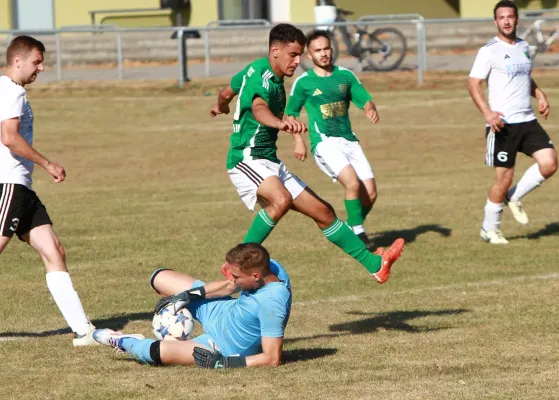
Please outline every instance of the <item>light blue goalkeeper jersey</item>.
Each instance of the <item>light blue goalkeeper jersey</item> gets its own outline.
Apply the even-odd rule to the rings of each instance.
[[[237,299],[229,298],[217,300],[206,300],[199,302],[193,302],[189,307],[195,318],[203,324],[205,334],[209,335],[216,344],[224,356],[237,355],[247,356],[262,353],[261,337],[279,338],[284,336],[284,331],[288,321],[292,300],[290,280],[286,270],[275,260],[270,260],[270,271],[279,278],[281,282],[272,282],[253,292],[242,291]]]

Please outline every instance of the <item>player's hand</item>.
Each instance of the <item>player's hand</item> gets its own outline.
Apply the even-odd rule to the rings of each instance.
[[[371,109],[367,110],[365,113],[366,117],[373,123],[375,124],[375,123],[379,122],[379,115],[377,110],[374,104],[373,104]]]
[[[219,108],[218,104],[217,104],[213,106],[210,112],[211,116],[214,117],[221,114],[229,114],[230,110],[229,106],[227,105],[222,109]]]
[[[548,101],[546,97],[544,96],[539,99],[538,100],[538,110],[540,114],[545,118],[543,119],[547,119],[550,112],[550,106]]]
[[[198,367],[211,369],[228,368],[235,368],[246,367],[246,362],[244,357],[233,356],[231,357],[224,357],[218,350],[214,349],[213,351],[200,347],[194,347],[193,354],[194,360]]]
[[[154,313],[157,314],[164,308],[173,303],[174,309],[174,314],[179,313],[177,312],[186,307],[190,302],[190,293],[187,291],[183,291],[183,292],[170,296],[160,299],[154,308]]]
[[[52,176],[55,183],[58,183],[64,181],[66,177],[66,172],[64,168],[60,165],[56,163],[49,162],[45,167],[45,170]]]
[[[219,368],[225,368],[225,358],[218,350],[212,351],[199,347],[194,347],[193,355],[195,362],[199,367],[204,368],[212,369]]]
[[[503,128],[504,127],[504,123],[501,117],[504,117],[504,114],[500,112],[496,112],[492,111],[487,115],[485,117],[486,121],[490,128],[493,132],[500,132],[501,128]]]
[[[305,160],[307,156],[307,148],[305,143],[301,137],[301,140],[296,142],[294,152],[295,158],[301,161]]]
[[[294,119],[289,119],[285,120],[280,120],[277,125],[277,129],[293,134],[301,134],[307,132],[308,130],[306,125]]]

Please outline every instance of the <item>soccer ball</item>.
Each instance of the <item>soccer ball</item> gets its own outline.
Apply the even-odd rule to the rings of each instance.
[[[170,339],[181,340],[188,340],[192,335],[194,328],[194,320],[192,314],[185,308],[181,309],[177,314],[174,314],[173,304],[169,304],[158,313],[153,316],[152,325],[154,336],[159,340],[166,340]]]

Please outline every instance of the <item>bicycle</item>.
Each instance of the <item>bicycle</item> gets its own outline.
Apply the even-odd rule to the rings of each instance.
[[[360,64],[365,63],[362,70],[377,71],[391,71],[398,68],[406,55],[407,47],[406,39],[400,31],[392,27],[387,27],[379,28],[370,33],[365,29],[355,26],[355,31],[352,36],[347,26],[329,26],[326,30],[329,32],[332,50],[332,62],[334,64],[339,55],[339,46],[334,29],[339,29],[340,35],[346,48],[346,53],[358,59]],[[343,22],[347,21],[344,17],[354,14],[352,11],[336,8],[337,14],[335,22]],[[312,62],[305,57],[300,66],[305,70],[312,68]]]
[[[543,19],[538,19],[533,22],[525,31],[520,37],[529,43],[530,57],[533,61],[538,53],[542,53],[547,51],[559,35],[559,28],[556,28],[554,32],[550,33],[549,37],[546,40],[542,28],[542,24],[546,21]]]

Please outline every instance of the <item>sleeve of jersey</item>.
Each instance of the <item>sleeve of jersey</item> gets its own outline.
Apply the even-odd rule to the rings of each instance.
[[[491,68],[491,61],[490,52],[488,48],[484,47],[479,50],[475,60],[469,76],[472,78],[481,79],[486,79],[489,75]]]
[[[247,66],[240,72],[233,76],[230,82],[230,85],[233,91],[237,94],[240,92],[242,86],[243,80],[244,77],[249,67],[250,66]]]
[[[294,83],[292,87],[286,108],[285,114],[292,116],[299,117],[305,101],[304,94],[304,89],[302,83],[298,81],[298,78]]]
[[[261,329],[261,336],[264,337],[278,338],[283,337],[288,313],[288,305],[280,298],[271,297],[273,298],[267,298],[265,302],[261,302],[259,310],[259,318]]]
[[[247,92],[252,98],[253,101],[255,97],[260,97],[264,100],[269,104],[271,99],[270,86],[266,79],[262,79],[264,78],[258,72],[254,72],[250,77],[247,77],[246,88]],[[243,95],[245,93],[243,90]]]
[[[354,75],[351,84],[350,92],[351,94],[351,100],[358,108],[363,109],[363,108],[367,102],[372,100],[372,97]]]
[[[0,121],[2,121],[14,118],[19,118],[23,113],[23,107],[25,94],[22,90],[22,92],[14,92],[12,96],[6,96],[0,104]]]

